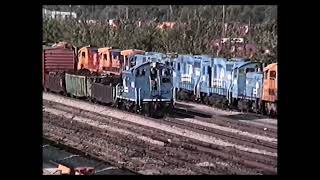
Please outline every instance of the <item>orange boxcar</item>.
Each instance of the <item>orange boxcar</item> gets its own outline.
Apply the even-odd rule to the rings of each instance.
[[[277,99],[278,101],[277,94],[277,88],[278,70],[277,63],[272,63],[264,68],[264,73],[263,90],[262,99],[264,110],[265,110],[267,114],[274,115],[278,114],[277,113]]]

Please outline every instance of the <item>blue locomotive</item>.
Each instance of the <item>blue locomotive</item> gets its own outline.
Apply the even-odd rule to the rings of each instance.
[[[248,59],[240,58],[236,58],[228,59],[224,58],[212,57],[205,55],[178,55],[178,57],[173,60],[173,66],[174,70],[173,77],[173,84],[177,98],[181,100],[192,100],[224,108],[229,107],[235,107],[241,109],[241,110],[250,109],[258,110],[260,97],[262,92],[262,85],[263,75],[261,71],[261,63],[252,62]]]
[[[173,108],[174,99],[173,98],[172,70],[172,69],[164,63],[158,62],[146,61],[142,62],[137,61],[135,66],[132,67],[128,70],[122,71],[122,82],[116,86],[116,102],[118,107],[137,112],[151,115],[158,115],[162,116]]]

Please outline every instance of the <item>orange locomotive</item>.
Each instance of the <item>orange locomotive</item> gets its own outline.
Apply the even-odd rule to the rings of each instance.
[[[124,61],[123,68],[125,70],[127,70],[135,65],[135,61],[130,60],[130,57],[132,57],[137,54],[144,55],[145,53],[146,52],[142,50],[132,49],[129,49],[121,51],[121,55],[124,57]]]
[[[93,71],[97,71],[99,67],[98,64],[98,48],[90,47],[91,46],[86,46],[81,48],[80,48],[78,52],[78,63],[77,70],[84,69],[90,70],[91,72]]]
[[[111,74],[120,75],[123,62],[123,57],[121,54],[121,50],[119,49],[114,49],[111,47],[107,47],[103,48],[99,48],[98,50],[99,54],[99,65],[98,72],[105,74]]]
[[[270,64],[263,69],[264,73],[263,87],[262,98],[262,102],[263,110],[268,114],[273,115],[277,115],[277,99],[278,101],[277,94],[278,90],[277,87],[278,81],[277,83],[278,75],[278,68],[277,63],[273,63],[271,64]]]
[[[96,72],[100,74],[109,74],[120,75],[123,68],[121,68],[127,65],[130,65],[127,67],[132,67],[129,62],[129,57],[134,55],[137,54],[145,54],[145,51],[132,49],[126,50],[121,51],[120,49],[116,49],[111,47],[98,48],[94,48],[89,46],[88,46],[81,48],[78,52],[78,63],[77,70],[86,69],[90,71],[91,72]]]

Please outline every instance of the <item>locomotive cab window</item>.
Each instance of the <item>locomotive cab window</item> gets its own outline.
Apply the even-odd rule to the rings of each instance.
[[[255,72],[255,69],[253,68],[246,68],[246,73],[251,72]]]
[[[276,71],[270,71],[270,79],[276,79]]]
[[[201,65],[200,62],[195,62],[194,65],[195,68],[200,68]]]
[[[171,70],[169,69],[165,70],[164,71],[164,76],[165,76],[169,77],[171,74]]]
[[[151,68],[150,70],[150,74],[151,80],[155,80],[157,76],[157,73],[155,68]]]
[[[107,58],[107,54],[103,54],[103,59],[106,60]]]
[[[265,73],[264,79],[268,79],[268,74],[269,70],[268,69]]]
[[[146,70],[142,69],[141,74],[143,77],[145,75],[145,71]]]
[[[227,63],[226,68],[227,71],[231,71],[233,66],[234,65],[228,64]]]
[[[82,58],[86,57],[85,56],[85,52],[82,52]]]
[[[162,79],[162,83],[170,83],[170,78],[165,77],[163,78]]]
[[[214,66],[214,78],[217,78],[217,66]]]
[[[140,74],[140,72],[138,68],[136,71],[136,76],[139,76]]]
[[[143,57],[143,62],[146,62],[146,57]]]
[[[180,63],[177,63],[177,70],[180,71]]]
[[[202,75],[205,75],[205,66],[203,66],[202,71]]]

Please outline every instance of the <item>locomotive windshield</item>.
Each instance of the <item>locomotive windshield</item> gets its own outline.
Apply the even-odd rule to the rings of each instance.
[[[162,83],[170,83],[171,81],[170,82],[171,70],[169,69],[163,69],[162,74]]]
[[[226,70],[229,71],[231,71],[233,67],[233,65],[231,64],[227,64],[226,66]]]
[[[194,65],[195,68],[200,68],[200,62],[195,62]]]

